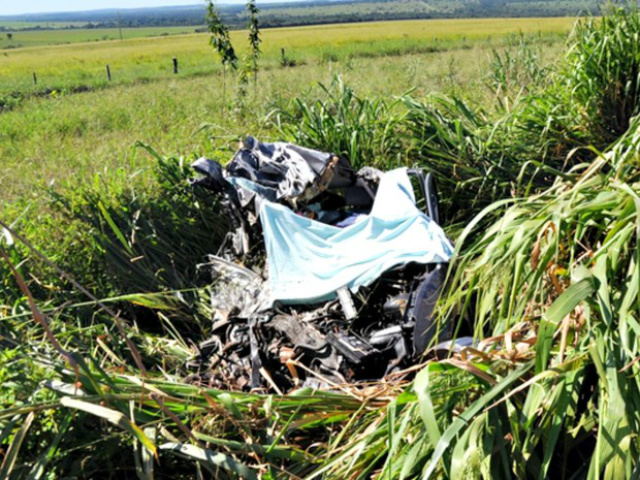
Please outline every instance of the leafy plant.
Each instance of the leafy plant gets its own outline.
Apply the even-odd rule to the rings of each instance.
[[[210,45],[215,49],[219,56],[223,67],[223,116],[224,114],[224,106],[226,103],[226,76],[228,67],[235,71],[238,65],[238,59],[231,41],[228,28],[223,22],[220,16],[216,10],[212,0],[208,0],[206,20],[208,29],[211,34],[210,41]]]
[[[640,52],[635,40],[640,34],[640,16],[635,5],[630,2],[621,6],[610,4],[606,15],[600,19],[590,19],[578,22],[570,38],[570,46],[564,59],[549,78],[547,87],[525,98],[513,107],[517,122],[511,132],[519,137],[523,145],[535,142],[542,146],[541,156],[556,167],[564,165],[570,152],[577,148],[581,149],[569,159],[569,165],[593,158],[588,147],[604,150],[628,129],[632,118],[640,112]]]
[[[270,117],[283,135],[302,145],[347,156],[356,168],[367,165],[388,168],[394,165],[403,164],[406,158],[402,152],[399,130],[404,117],[403,113],[398,109],[399,101],[388,103],[383,100],[370,100],[361,98],[336,75],[330,86],[318,85],[326,99],[308,103],[299,99],[294,100],[292,108],[271,112]]]
[[[621,6],[610,6],[611,11],[601,19],[591,19],[585,22],[579,22],[573,34],[572,45],[567,56],[566,64],[563,74],[567,88],[575,101],[584,107],[585,124],[595,145],[606,145],[615,140],[629,129],[631,119],[640,113],[640,47],[636,40],[640,34],[640,16],[634,3]]]
[[[297,65],[297,61],[287,56],[284,48],[281,48],[281,54],[279,64],[280,62],[280,66],[284,68],[289,67],[294,67]]]
[[[234,71],[237,67],[238,59],[230,39],[228,27],[223,22],[220,16],[216,10],[213,1],[209,1],[207,5],[207,26],[211,34],[210,43],[220,56],[221,63],[225,66],[230,66]]]
[[[506,109],[510,108],[508,103],[512,103],[519,95],[535,92],[546,86],[546,83],[550,77],[547,66],[542,65],[541,58],[543,47],[542,39],[538,37],[531,38],[521,35],[513,37],[507,48],[501,51],[494,49],[492,53],[492,59],[489,72],[489,86],[499,100],[505,99],[506,104],[501,106]]]

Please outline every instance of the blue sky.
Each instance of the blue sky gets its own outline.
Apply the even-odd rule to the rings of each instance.
[[[202,0],[0,0],[0,16],[26,13],[59,12],[88,10],[92,10],[108,8],[135,8],[161,6],[184,5],[193,5],[205,2]],[[244,3],[244,0],[220,0],[219,3]]]

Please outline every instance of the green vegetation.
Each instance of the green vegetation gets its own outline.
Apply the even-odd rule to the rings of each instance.
[[[394,97],[417,87],[417,94],[461,88],[480,99],[491,93],[487,88],[487,67],[494,47],[508,49],[522,41],[536,42],[536,53],[544,64],[554,57],[561,47],[561,33],[570,27],[571,19],[557,19],[547,24],[538,19],[500,21],[494,20],[416,21],[392,23],[263,30],[260,61],[261,71],[258,88],[252,114],[224,118],[221,111],[234,112],[236,105],[232,94],[223,102],[223,80],[217,60],[203,35],[195,35],[28,49],[11,52],[3,58],[9,69],[0,71],[6,111],[0,115],[0,155],[6,167],[0,175],[0,199],[9,200],[53,181],[60,182],[78,175],[86,182],[95,171],[128,165],[131,172],[148,165],[149,161],[132,157],[131,147],[137,139],[153,145],[160,151],[170,154],[210,151],[221,137],[230,136],[235,144],[238,132],[261,132],[264,127],[260,119],[295,95],[302,98],[317,95],[317,82],[328,84],[336,73],[361,93]],[[231,38],[241,57],[248,52],[245,32],[231,32]],[[296,68],[281,68],[280,47],[285,48],[286,55],[297,62]],[[198,131],[205,122],[217,125],[212,143],[211,130]],[[523,40],[517,35],[509,34],[526,27],[532,33]],[[179,59],[179,76],[172,74],[172,56]],[[107,82],[105,64],[110,64],[113,81]],[[33,87],[32,73],[37,65],[38,87]],[[31,175],[22,175],[23,167],[34,165]],[[542,25],[552,33],[536,34]],[[468,38],[463,42],[461,30],[467,32]]]
[[[414,19],[516,17],[545,17],[574,16],[598,13],[602,2],[590,0],[546,1],[468,1],[422,0],[388,1],[364,0],[355,2],[341,1],[264,6],[262,18],[263,24],[270,27],[279,26],[372,21]],[[234,24],[242,24],[242,15],[229,13],[227,18]]]
[[[606,2],[599,0],[516,0],[512,1],[494,0],[310,0],[303,2],[264,3],[261,7],[261,22],[264,27],[311,25],[334,23],[363,22],[414,19],[456,18],[527,17],[549,17],[597,14]],[[71,23],[92,28],[185,26],[198,26],[203,24],[206,13],[206,5],[195,4],[191,6],[112,10],[22,15],[11,17],[0,17],[0,30],[4,21],[10,29],[10,21],[29,22],[42,27],[53,22]],[[222,1],[218,8],[223,21],[233,29],[244,28],[247,23],[247,12],[242,4],[225,5]]]
[[[82,22],[30,22],[10,20],[0,20],[0,31],[30,30],[45,29],[63,29],[69,27],[78,27],[82,26]]]
[[[9,97],[22,97],[45,92],[100,88],[108,85],[104,66],[110,65],[114,84],[127,84],[152,80],[173,78],[171,59],[175,56],[180,60],[180,77],[203,75],[218,71],[214,58],[207,46],[205,35],[195,34],[147,39],[141,39],[28,49],[10,50],[0,53],[6,68],[0,71],[0,103],[11,104]],[[503,46],[509,42],[509,34],[522,33],[542,36],[544,41],[557,42],[570,28],[572,19],[530,19],[529,20],[450,20],[360,24],[349,26],[325,26],[263,30],[262,57],[264,68],[279,66],[282,48],[299,63],[318,64],[365,57],[393,56],[453,50],[460,48],[471,48],[472,44],[486,49]],[[231,39],[238,47],[240,57],[247,52],[246,32],[231,32]],[[32,73],[37,72],[38,84],[34,85]]]
[[[556,40],[535,34],[488,40],[468,35],[435,52],[391,49],[402,41],[378,31],[378,42],[353,43],[371,25],[346,30],[329,57],[308,43],[327,40],[321,28],[307,41],[300,33],[292,56],[306,65],[281,68],[264,31],[264,63],[251,108],[234,98],[220,105],[220,76],[182,77],[145,84],[130,82],[97,91],[27,98],[1,114],[3,194],[14,202],[3,205],[0,284],[0,478],[389,478],[564,478],[568,479],[637,478],[640,447],[639,319],[640,149],[639,12],[615,10],[602,20],[583,21],[572,33],[565,54]],[[440,322],[473,322],[477,346],[447,359],[427,362],[412,376],[375,385],[340,387],[329,393],[303,389],[287,394],[216,391],[192,376],[185,366],[195,344],[210,332],[209,281],[194,268],[206,252],[215,251],[225,227],[214,200],[186,185],[192,153],[227,159],[232,141],[247,131],[264,138],[283,138],[349,155],[355,163],[387,167],[417,163],[435,171],[440,180],[448,233],[456,238],[456,268],[440,310]],[[164,156],[143,145],[123,156],[137,137],[164,153],[181,152],[188,157]],[[75,179],[64,186],[42,187],[53,176]],[[350,55],[379,47],[381,55]],[[60,172],[64,157],[76,162]],[[36,152],[24,163],[29,148]]]
[[[120,30],[116,28],[83,28],[62,30],[58,29],[44,30],[29,30],[6,33],[0,33],[0,49],[9,50],[25,47],[34,47],[48,45],[60,45],[76,43],[120,40]],[[122,29],[122,36],[124,40],[139,38],[194,33],[194,27],[178,26],[180,27],[160,27],[126,28]],[[12,35],[10,41],[6,35]]]

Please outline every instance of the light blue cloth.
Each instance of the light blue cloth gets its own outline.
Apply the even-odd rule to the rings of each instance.
[[[337,290],[345,286],[356,292],[359,287],[370,285],[386,271],[396,266],[412,262],[424,264],[448,262],[453,252],[453,248],[440,226],[431,220],[415,206],[415,196],[405,167],[385,173],[382,178],[371,213],[365,218],[346,228],[339,228],[306,218],[298,215],[285,206],[267,201],[262,203],[260,213],[267,254],[269,284],[272,303],[293,304],[314,303],[335,298]]]

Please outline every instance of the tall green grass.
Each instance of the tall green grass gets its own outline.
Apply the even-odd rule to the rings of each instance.
[[[312,102],[296,99],[288,111],[273,111],[270,115],[281,134],[298,144],[325,151],[329,151],[347,157],[355,168],[360,168],[366,165],[375,165],[389,168],[394,165],[404,164],[403,144],[399,133],[405,114],[398,107],[398,101],[388,102],[382,99],[372,100],[359,97],[353,89],[345,85],[340,77],[336,76],[328,87],[321,84],[320,87],[325,98]]]
[[[419,159],[437,172],[445,190],[445,206],[451,219],[460,220],[503,197],[528,195],[546,187],[552,180],[572,166],[592,159],[629,129],[631,119],[638,114],[638,90],[640,57],[634,35],[640,30],[636,7],[623,8],[613,7],[607,17],[578,22],[570,38],[567,53],[561,61],[550,67],[539,64],[540,53],[523,37],[516,48],[495,53],[489,83],[495,96],[494,106],[480,107],[460,96],[432,96],[423,102],[410,98],[406,99],[409,134]]]

